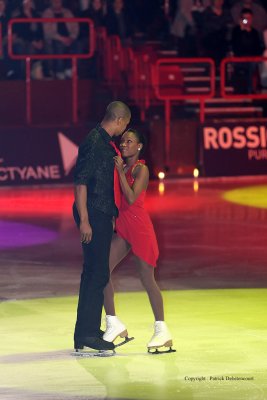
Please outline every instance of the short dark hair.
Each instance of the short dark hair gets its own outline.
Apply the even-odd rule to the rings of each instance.
[[[243,8],[241,11],[241,15],[248,14],[253,15],[253,13],[251,9],[249,8]]]
[[[124,119],[129,118],[130,120],[131,116],[131,112],[128,106],[124,103],[120,101],[114,101],[109,104],[106,110],[103,120],[106,121],[113,121],[117,118],[122,118]]]

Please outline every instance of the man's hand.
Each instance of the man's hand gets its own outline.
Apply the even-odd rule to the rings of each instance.
[[[62,36],[61,38],[61,42],[66,46],[68,47],[71,46],[72,42],[73,44],[73,39],[70,37],[66,37]]]
[[[35,49],[41,50],[43,47],[43,42],[40,40],[36,41],[33,41],[32,44]]]
[[[85,221],[80,223],[80,232],[81,242],[87,244],[91,241],[92,237],[92,229],[88,221]]]

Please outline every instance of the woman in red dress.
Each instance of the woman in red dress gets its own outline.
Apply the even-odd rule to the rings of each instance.
[[[137,259],[138,270],[141,281],[148,295],[155,319],[154,333],[150,341],[147,346],[148,350],[153,349],[157,349],[163,346],[172,347],[172,339],[164,319],[163,299],[159,288],[154,277],[154,270],[159,254],[157,241],[151,220],[147,212],[144,207],[144,201],[149,179],[149,172],[144,160],[139,160],[139,155],[144,145],[144,137],[134,129],[130,129],[122,135],[120,146],[123,159],[119,156],[115,156],[115,165],[118,172],[121,190],[122,191],[121,204],[119,208],[119,215],[116,221],[116,232],[113,237],[111,246],[110,257],[110,273],[124,259],[131,249]],[[112,342],[119,336],[124,337],[128,336],[127,330],[124,324],[116,317],[114,302],[114,291],[111,276],[110,280],[104,291],[104,305],[106,313],[106,330],[103,337],[104,340]]]

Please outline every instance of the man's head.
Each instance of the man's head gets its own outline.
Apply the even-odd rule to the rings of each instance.
[[[241,23],[245,28],[250,29],[252,25],[253,15],[251,9],[247,8],[243,8],[241,12]]]
[[[114,101],[108,105],[105,115],[103,119],[102,124],[105,128],[109,134],[116,136],[122,134],[125,130],[130,121],[131,117],[131,112],[128,106],[124,103],[120,101]]]
[[[33,1],[31,0],[23,0],[23,8],[27,10],[28,8],[29,10],[33,8]]]
[[[212,6],[216,8],[222,8],[224,4],[224,0],[212,0]]]
[[[114,0],[113,3],[113,8],[116,13],[120,13],[123,10],[124,6],[124,0]]]
[[[0,15],[4,14],[5,12],[6,5],[5,0],[0,0]]]
[[[101,10],[103,6],[102,1],[103,0],[92,0],[91,5],[91,6],[93,9],[93,10],[97,11]]]
[[[56,10],[61,10],[61,9],[63,6],[63,1],[61,0],[51,0],[51,5],[53,9],[53,10],[58,11]]]

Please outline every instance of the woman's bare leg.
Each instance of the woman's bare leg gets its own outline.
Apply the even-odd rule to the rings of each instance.
[[[154,267],[153,267],[142,260],[138,258],[138,269],[140,278],[143,285],[148,295],[152,309],[155,319],[155,321],[164,321],[164,314],[163,299],[159,288],[155,280],[154,273]]]
[[[115,315],[114,294],[114,290],[112,282],[111,274],[114,269],[125,257],[128,253],[131,247],[125,240],[118,236],[119,235],[114,234],[112,239],[111,246],[109,262],[110,270],[110,279],[107,285],[104,290],[104,306],[106,315]]]

